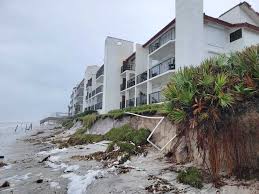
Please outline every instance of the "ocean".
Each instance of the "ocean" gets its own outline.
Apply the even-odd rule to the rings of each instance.
[[[17,139],[20,139],[31,133],[25,130],[27,124],[27,128],[31,124],[29,123],[8,122],[0,122],[0,156],[5,156],[5,160],[11,153],[12,145],[16,143]],[[15,131],[17,124],[18,126],[18,127],[15,133]]]

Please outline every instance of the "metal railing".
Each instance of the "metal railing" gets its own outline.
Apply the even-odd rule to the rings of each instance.
[[[103,85],[102,85],[96,88],[96,94],[98,94],[102,92],[103,92]]]
[[[147,104],[147,96],[143,95],[138,97],[137,96],[136,103],[137,106]]]
[[[123,64],[121,67],[121,73],[125,72],[127,70],[134,70],[134,66],[136,66],[134,64],[130,64],[126,63],[127,64]]]
[[[133,98],[126,101],[126,107],[134,107],[135,101],[135,99]]]
[[[94,89],[92,92],[92,96],[93,96],[97,93],[96,92]]]
[[[173,32],[174,32],[172,28],[171,30],[170,30],[164,34],[153,43],[149,46],[149,53],[151,53],[158,49],[159,48],[163,45],[170,41],[171,39],[172,41],[175,37]]]
[[[166,72],[167,71],[175,69],[175,58],[173,57],[174,58],[170,58],[157,65],[153,67],[149,70],[149,77],[152,78],[158,75]]]
[[[150,104],[157,103],[161,102],[162,100],[161,91],[157,91],[159,92],[156,92],[149,94],[149,102]]]
[[[100,76],[104,74],[104,66],[103,64],[97,72],[96,75],[96,79],[100,77]]]
[[[135,85],[135,77],[131,78],[131,79],[127,81],[127,88],[129,88]]]
[[[95,105],[95,110],[103,109],[102,108],[102,102],[100,102]]]
[[[137,84],[138,84],[147,80],[147,71],[146,71],[142,73],[137,76]]]

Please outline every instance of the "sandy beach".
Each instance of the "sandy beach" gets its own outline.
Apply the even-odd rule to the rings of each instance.
[[[58,193],[78,194],[85,193],[97,194],[110,193],[151,193],[158,186],[162,191],[157,193],[216,193],[217,189],[210,184],[206,184],[201,191],[187,185],[179,184],[176,180],[177,173],[172,170],[172,163],[166,161],[164,155],[150,146],[147,155],[141,155],[132,157],[130,161],[128,161],[121,165],[116,163],[108,165],[92,160],[84,161],[70,158],[74,156],[85,156],[100,151],[105,151],[108,144],[107,140],[98,143],[59,149],[56,145],[51,143],[54,140],[64,138],[73,132],[62,129],[53,129],[54,127],[47,126],[36,130],[16,140],[11,146],[11,152],[6,159],[2,160],[8,165],[0,169],[0,186],[6,181],[10,182],[10,187],[0,188],[0,193],[7,194],[11,193],[24,194],[28,194],[41,193],[39,194]],[[245,186],[225,186],[220,189],[221,193],[256,193],[258,188],[258,183],[252,181],[249,187]],[[177,168],[181,166],[173,166]]]

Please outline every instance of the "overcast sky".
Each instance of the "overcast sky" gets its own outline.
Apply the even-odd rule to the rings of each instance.
[[[0,0],[0,100],[0,121],[35,121],[53,112],[60,111],[67,111],[67,107],[71,90],[74,85],[83,78],[84,71],[87,64],[102,64],[103,60],[104,42],[106,36],[112,36],[130,40],[135,42],[142,43],[146,42],[149,38],[173,19],[175,15],[174,4],[174,0]],[[239,3],[239,0],[205,0],[204,7],[206,14],[216,17],[226,10]],[[247,0],[255,9],[259,10],[259,0]]]

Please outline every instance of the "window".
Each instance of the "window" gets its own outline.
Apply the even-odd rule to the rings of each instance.
[[[230,42],[232,42],[242,38],[242,29],[240,29],[230,34]]]

